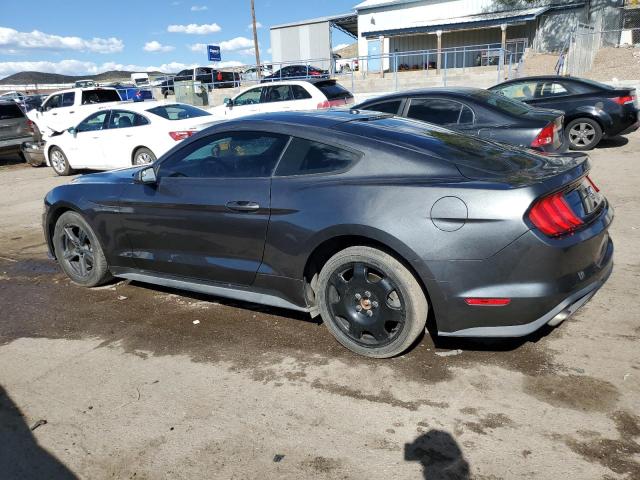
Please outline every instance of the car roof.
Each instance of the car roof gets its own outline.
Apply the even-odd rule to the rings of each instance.
[[[513,79],[508,80],[494,86],[530,81],[563,81],[583,83],[583,80],[579,78],[562,76],[558,75],[541,75],[539,76],[533,76],[521,77]]]
[[[270,112],[257,114],[228,121],[224,123],[230,126],[246,122],[265,122],[271,124],[276,124],[294,126],[305,126],[323,128],[330,128],[339,124],[354,121],[368,121],[383,118],[389,118],[393,115],[378,112],[366,111],[362,111],[351,109],[337,108],[324,110]]]
[[[416,89],[398,92],[372,97],[365,100],[359,103],[368,103],[372,101],[385,100],[397,98],[414,97],[424,95],[443,95],[468,96],[480,91],[484,91],[484,89],[472,87],[435,87],[431,88]]]
[[[135,112],[142,112],[157,107],[162,106],[185,105],[190,107],[194,107],[193,105],[185,104],[180,102],[170,101],[158,101],[153,100],[149,101],[145,101],[135,102],[131,101],[111,102],[107,102],[99,104],[94,104],[96,107],[96,111],[103,110],[127,110]]]

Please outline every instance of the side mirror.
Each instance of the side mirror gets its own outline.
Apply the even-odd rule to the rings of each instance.
[[[233,107],[233,100],[231,98],[227,97],[223,100],[224,105],[230,108]]]
[[[77,136],[78,131],[76,127],[71,127],[67,129],[68,132],[75,137]]]
[[[150,166],[138,171],[135,179],[137,183],[152,185],[157,183],[157,179],[154,167]]]

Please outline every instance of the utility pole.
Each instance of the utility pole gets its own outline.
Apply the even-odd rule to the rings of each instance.
[[[261,69],[259,49],[257,33],[257,26],[256,21],[254,0],[251,0],[251,10],[253,33],[254,47],[256,60],[257,74],[257,79],[260,80],[261,78]]]

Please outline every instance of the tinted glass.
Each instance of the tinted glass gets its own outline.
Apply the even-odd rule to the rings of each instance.
[[[288,140],[287,136],[277,134],[258,132],[237,132],[207,136],[188,145],[174,154],[160,165],[159,173],[160,177],[220,178],[232,178],[265,177],[270,176]]]
[[[17,104],[13,103],[0,103],[0,120],[7,120],[9,119],[20,118],[24,116],[21,110]]]
[[[62,95],[53,95],[43,106],[45,110],[48,110],[60,107],[60,106],[62,102]]]
[[[502,87],[495,89],[496,92],[509,98],[521,100],[533,99],[535,95],[538,88],[538,82],[532,81],[530,82],[522,82],[506,85]]]
[[[360,155],[332,146],[317,142],[299,138],[293,138],[289,145],[278,166],[276,174],[278,176],[324,173],[342,170],[350,166],[359,159]]]
[[[82,132],[102,130],[105,126],[105,121],[109,112],[107,111],[102,111],[94,114],[88,117],[78,125],[77,130],[78,132]]]
[[[170,105],[164,105],[152,108],[146,111],[148,112],[161,117],[165,119],[174,121],[211,115],[209,113],[199,108],[184,104],[172,104]]]
[[[354,96],[351,93],[339,84],[334,81],[330,81],[326,82],[319,82],[314,85],[326,96],[328,100],[351,98]]]
[[[300,100],[312,98],[311,94],[303,87],[299,85],[293,85],[291,86],[293,97],[296,100]]]
[[[122,110],[113,110],[109,120],[109,129],[121,128],[125,128],[150,124],[149,123],[148,119],[141,115],[136,113]]]
[[[293,98],[290,87],[289,85],[281,85],[273,87],[269,87],[266,92],[264,102],[271,102],[288,101],[293,100]]]
[[[542,97],[551,97],[564,95],[568,94],[567,89],[561,84],[557,82],[543,82],[540,89],[539,96]]]
[[[62,101],[62,107],[66,107],[73,106],[75,101],[75,92],[68,92],[63,94]]]
[[[394,114],[394,115],[398,114],[398,111],[402,102],[401,100],[394,100],[392,101],[377,103],[363,107],[365,108],[363,109],[376,111],[384,113]]]
[[[472,110],[467,106],[463,105],[458,124],[461,125],[472,125],[474,122],[474,114]]]
[[[460,114],[462,105],[460,103],[447,100],[437,99],[411,99],[409,110],[407,114],[409,118],[415,119],[440,125],[457,124]]]
[[[82,92],[82,104],[92,104],[109,102],[120,101],[121,99],[117,91],[115,90],[106,90],[96,89],[94,90],[87,90]]]
[[[481,102],[514,115],[523,115],[529,112],[532,108],[526,104],[516,100],[514,100],[498,94],[484,90],[479,90],[471,94],[472,97]]]
[[[234,101],[234,105],[247,105],[256,104],[260,103],[261,97],[262,88],[256,88],[248,91],[239,95]]]

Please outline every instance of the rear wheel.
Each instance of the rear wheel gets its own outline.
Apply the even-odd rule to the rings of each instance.
[[[49,155],[50,163],[53,169],[58,175],[63,176],[67,176],[73,174],[74,170],[70,166],[66,156],[62,150],[58,147],[54,147],[50,150]]]
[[[153,162],[157,159],[153,152],[149,149],[145,147],[142,147],[137,149],[134,153],[133,158],[133,165],[145,165]]]
[[[371,247],[358,246],[345,249],[331,257],[320,273],[318,281],[318,304],[322,318],[330,331],[343,346],[356,353],[369,357],[386,358],[401,354],[408,349],[424,329],[428,311],[428,304],[420,285],[410,271],[391,255]]]
[[[600,141],[603,135],[602,129],[596,120],[588,118],[578,118],[570,122],[565,129],[567,138],[569,142],[569,148],[582,151],[594,148]]]
[[[56,222],[53,237],[53,244],[56,257],[61,267],[73,282],[83,286],[90,287],[101,285],[111,279],[106,259],[96,236],[91,228],[81,215],[75,212],[69,211],[62,214]]]

